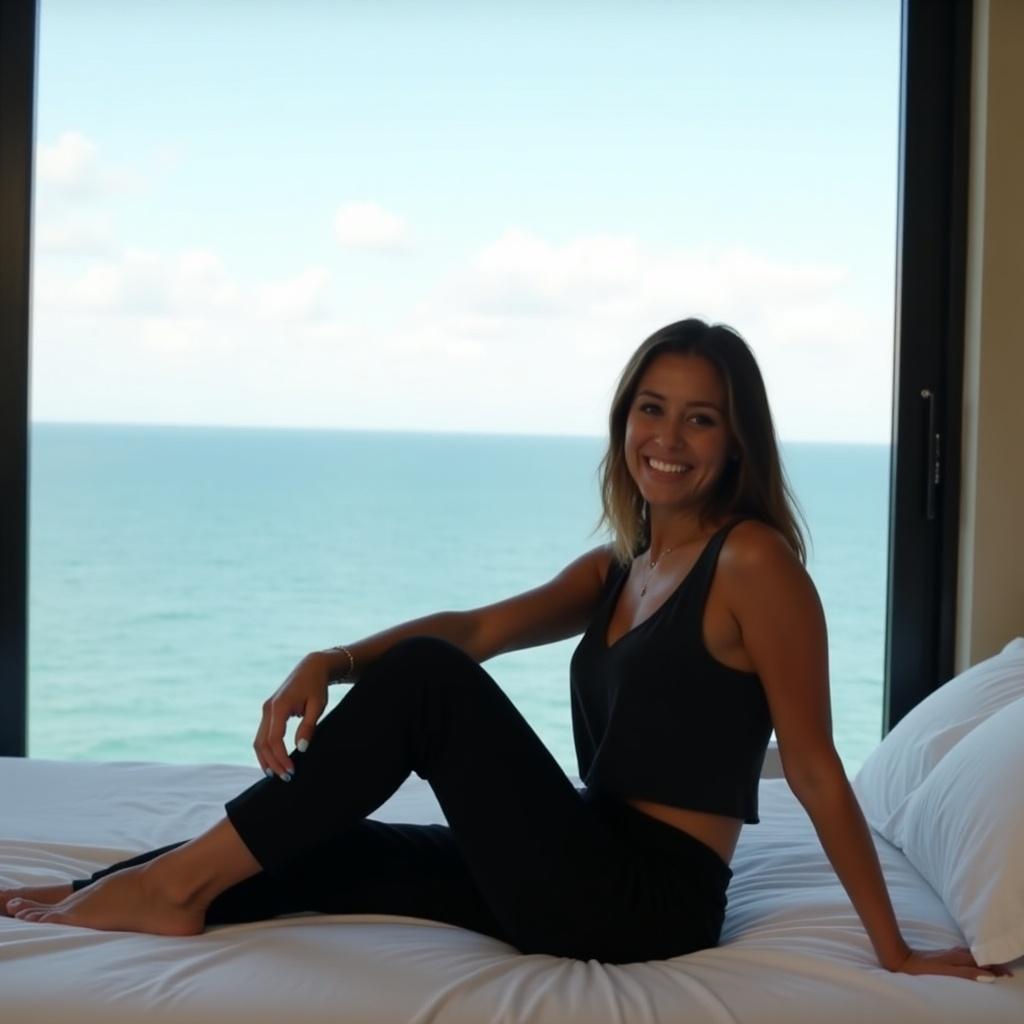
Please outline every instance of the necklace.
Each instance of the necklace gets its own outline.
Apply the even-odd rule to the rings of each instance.
[[[647,570],[645,574],[644,580],[641,586],[640,597],[642,599],[646,593],[647,588],[650,577],[657,564],[661,558],[672,551],[674,547],[667,547],[661,551],[656,559],[648,560]]]

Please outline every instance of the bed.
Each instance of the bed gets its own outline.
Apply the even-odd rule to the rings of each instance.
[[[1024,1015],[1024,946],[1011,962],[1015,975],[986,985],[954,979],[895,975],[880,968],[854,912],[819,846],[812,826],[782,778],[763,778],[760,792],[761,824],[745,828],[737,852],[721,946],[664,962],[610,965],[519,953],[501,941],[449,925],[386,915],[294,915],[261,922],[208,928],[202,935],[179,938],[95,931],[0,918],[0,1019],[5,1023],[232,1022],[256,1024],[359,1022],[589,1024],[604,1022],[714,1024],[844,1024],[897,1021],[903,1024],[1022,1024]],[[259,778],[258,769],[227,765],[174,765],[140,762],[86,763],[0,757],[0,885],[38,884],[58,876],[81,876],[134,852],[190,837],[220,818],[224,801]],[[1009,687],[1005,700],[955,735],[938,707],[942,751],[890,736],[857,779],[899,919],[909,942],[924,949],[984,940],[942,880],[916,866],[905,793],[898,817],[897,844],[882,836],[908,776],[914,798],[942,768],[953,779],[939,777],[939,789],[985,784],[956,762],[968,740],[981,750],[1000,749],[989,724],[1014,747],[1024,721],[1024,695]],[[375,816],[385,820],[444,821],[428,785],[413,775]],[[1008,891],[1021,895],[1018,876],[993,894],[1005,915]],[[933,793],[920,812],[943,821]],[[1024,689],[1024,639],[1014,651]],[[1011,904],[1011,926],[1024,916]],[[997,771],[1016,773],[1020,766],[1002,764]],[[1004,845],[996,850],[997,859],[1014,853]]]

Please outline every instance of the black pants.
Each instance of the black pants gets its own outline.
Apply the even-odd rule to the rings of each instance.
[[[668,958],[717,944],[732,870],[708,846],[618,800],[576,788],[493,679],[459,648],[436,638],[416,637],[398,643],[369,667],[336,707],[320,721],[306,754],[293,750],[294,780],[262,779],[226,804],[227,816],[264,870],[222,892],[207,909],[207,925],[256,920],[301,911],[398,914],[447,922],[499,938],[520,950],[617,963]],[[367,818],[396,791],[412,770],[430,783],[449,825],[390,824]],[[76,889],[121,868],[144,862],[180,843],[121,862],[73,884]]]

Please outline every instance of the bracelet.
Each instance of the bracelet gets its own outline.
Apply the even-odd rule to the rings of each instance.
[[[338,682],[351,679],[355,666],[355,660],[350,650],[345,645],[336,645],[329,649],[340,651],[347,655],[349,662],[348,667],[344,673],[340,675],[337,679],[332,681]]]

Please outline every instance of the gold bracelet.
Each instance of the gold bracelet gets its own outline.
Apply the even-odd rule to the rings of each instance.
[[[329,649],[340,651],[346,654],[349,660],[349,665],[345,672],[332,681],[337,682],[346,681],[352,678],[355,666],[355,660],[350,650],[345,645],[336,645]]]

